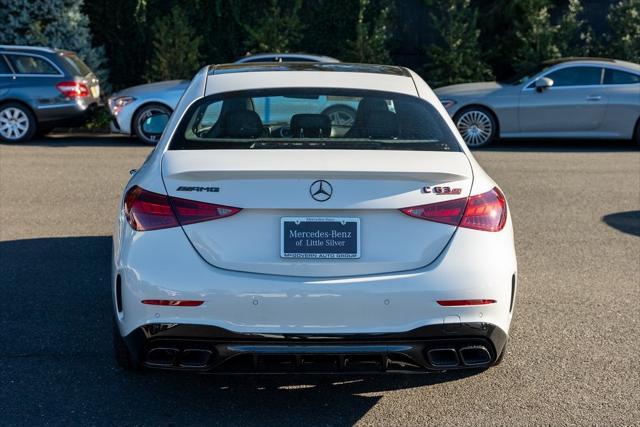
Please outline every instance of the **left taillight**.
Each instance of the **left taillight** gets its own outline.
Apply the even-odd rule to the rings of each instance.
[[[56,85],[56,89],[62,93],[65,97],[72,98],[80,98],[89,96],[89,90],[87,86],[83,83],[70,81],[68,82],[61,82]]]
[[[124,204],[125,215],[128,222],[135,231],[148,231],[185,225],[227,217],[238,213],[241,209],[233,207],[219,205],[172,197],[148,191],[138,186],[134,186],[126,193]]]
[[[431,221],[468,228],[484,231],[496,232],[502,230],[506,222],[507,212],[506,200],[499,188],[495,187],[488,192],[466,198],[457,199],[430,204],[399,209],[405,214],[414,217]]]

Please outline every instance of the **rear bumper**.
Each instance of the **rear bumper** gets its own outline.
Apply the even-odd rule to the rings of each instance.
[[[36,111],[38,122],[48,125],[55,126],[79,126],[83,124],[92,113],[100,105],[96,102],[87,104],[81,103],[76,103],[58,104],[50,106],[44,106],[36,107]]]
[[[124,338],[136,364],[150,368],[221,373],[300,372],[308,373],[333,372],[422,372],[458,369],[472,369],[485,368],[495,363],[505,347],[507,334],[494,324],[477,323],[429,325],[402,333],[352,334],[243,334],[212,326],[177,324],[148,324],[135,330]]]

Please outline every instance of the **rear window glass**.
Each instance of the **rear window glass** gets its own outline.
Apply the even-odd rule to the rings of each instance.
[[[204,98],[189,109],[178,128],[170,145],[170,149],[337,149],[443,151],[460,151],[458,142],[440,115],[430,104],[416,97],[387,92],[337,89],[278,89],[272,90],[246,91],[215,95]]]
[[[73,71],[75,75],[83,77],[92,72],[91,71],[90,68],[79,58],[75,55],[71,54],[66,54],[62,56],[62,57],[65,62],[70,66]]]
[[[609,69],[605,69],[604,84],[631,84],[640,83],[640,75],[630,73],[618,70]]]
[[[39,57],[26,55],[7,55],[16,73],[21,74],[26,74],[55,75],[60,74],[59,72],[51,63],[44,59]]]

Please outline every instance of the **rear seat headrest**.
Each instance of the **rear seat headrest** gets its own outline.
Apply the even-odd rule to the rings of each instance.
[[[366,119],[366,123],[362,130],[364,133],[364,137],[376,139],[387,139],[398,138],[400,135],[400,127],[398,118],[396,114],[390,111],[370,111]]]
[[[323,114],[296,114],[292,116],[290,124],[291,133],[294,138],[300,138],[302,137],[307,138],[330,137],[331,133],[331,119],[327,116]]]
[[[248,110],[238,110],[236,111],[229,111],[223,115],[222,131],[220,137],[235,138],[256,138],[261,136],[264,131],[263,125],[259,116],[256,112]]]

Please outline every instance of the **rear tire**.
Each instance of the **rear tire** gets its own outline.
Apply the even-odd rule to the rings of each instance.
[[[114,354],[115,359],[118,366],[123,369],[129,371],[137,371],[141,370],[139,366],[134,363],[129,350],[120,334],[118,327],[114,318],[112,322],[112,342]]]
[[[637,147],[640,147],[640,118],[639,118],[636,124],[634,136],[634,141]]]
[[[150,145],[156,145],[159,140],[159,136],[151,135],[146,135],[142,129],[142,125],[147,118],[154,114],[166,114],[170,117],[172,110],[163,104],[155,103],[151,103],[142,106],[135,114],[132,123],[132,130],[141,141]]]
[[[483,107],[477,106],[470,106],[462,109],[454,115],[454,122],[457,128],[469,148],[477,148],[484,147],[494,142],[497,136],[498,130],[498,124],[492,112]]]
[[[35,134],[37,127],[37,122],[35,117],[29,108],[20,103],[10,102],[0,106],[0,141],[12,143],[21,143],[29,141]]]

